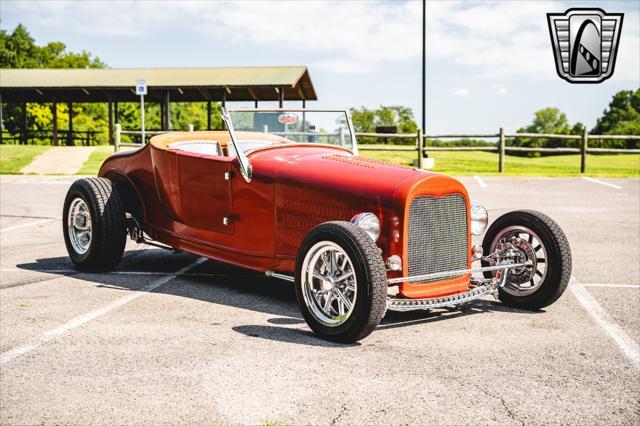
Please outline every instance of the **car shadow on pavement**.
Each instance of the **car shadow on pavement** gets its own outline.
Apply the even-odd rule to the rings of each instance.
[[[215,261],[208,261],[157,288],[153,292],[194,299],[201,301],[275,315],[267,320],[270,325],[242,325],[231,327],[234,331],[252,337],[305,345],[329,347],[345,347],[345,345],[325,341],[318,338],[307,328],[297,305],[294,289],[291,283],[267,277],[262,274]],[[73,270],[73,266],[68,257],[39,258],[34,262],[16,265],[21,269],[68,276],[94,283],[100,288],[137,291],[144,291],[144,286],[158,278],[174,272],[192,263],[195,257],[188,254],[174,254],[160,249],[146,249],[127,252],[116,270],[110,273],[86,273]],[[382,330],[428,323],[487,312],[528,312],[507,307],[491,300],[480,300],[460,307],[433,311],[388,312],[378,328]]]
[[[444,308],[426,311],[421,310],[402,312],[392,311],[388,311],[377,329],[390,329],[421,324],[430,323],[478,314],[492,312],[527,314],[536,314],[543,313],[543,310],[537,311],[530,311],[509,307],[496,300],[484,299],[480,299],[456,307]]]

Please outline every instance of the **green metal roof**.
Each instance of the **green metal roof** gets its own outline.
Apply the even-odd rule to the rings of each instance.
[[[19,101],[37,102],[49,100],[53,98],[81,102],[95,102],[107,100],[128,100],[137,79],[146,79],[150,96],[159,95],[163,92],[171,91],[173,101],[188,100],[217,100],[223,97],[227,100],[277,100],[280,90],[284,90],[286,100],[313,100],[317,99],[307,68],[303,66],[284,66],[280,67],[231,67],[209,68],[148,68],[126,69],[0,69],[0,90],[4,102]]]

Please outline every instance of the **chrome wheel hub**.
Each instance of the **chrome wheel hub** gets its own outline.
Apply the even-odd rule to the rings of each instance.
[[[323,241],[314,245],[307,253],[303,262],[301,282],[303,295],[306,306],[317,321],[329,327],[335,327],[345,322],[351,314],[354,308],[357,295],[357,285],[354,268],[351,260],[345,251],[338,244],[328,241]]]
[[[86,202],[80,198],[75,198],[69,207],[67,221],[67,230],[71,244],[75,252],[79,254],[83,254],[87,252],[90,246],[92,238],[92,227],[91,216]]]
[[[510,269],[507,273],[506,282],[503,288],[504,291],[515,296],[525,296],[534,293],[542,284],[546,278],[547,270],[547,251],[539,236],[529,228],[522,226],[512,226],[504,229],[495,236],[490,248],[491,254],[497,250],[505,250],[501,255],[506,255],[515,263],[524,263],[528,261],[532,264],[526,266]]]

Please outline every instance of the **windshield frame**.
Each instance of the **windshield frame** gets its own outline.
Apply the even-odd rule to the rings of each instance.
[[[230,108],[222,107],[222,118],[230,135],[230,139],[240,164],[240,171],[247,182],[251,182],[252,168],[250,162],[246,154],[240,149],[231,117],[230,113],[235,112],[315,112],[345,113],[348,128],[351,139],[351,149],[343,146],[341,147],[348,150],[354,155],[358,155],[358,147],[355,133],[351,117],[349,111],[344,109],[319,109],[297,108]],[[286,145],[288,146],[303,145],[309,145],[309,143],[295,142]],[[335,147],[340,145],[313,143],[313,145]],[[258,148],[253,151],[267,148]]]

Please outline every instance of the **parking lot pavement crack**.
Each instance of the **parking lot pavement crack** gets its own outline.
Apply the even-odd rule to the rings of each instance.
[[[343,416],[344,415],[348,412],[348,408],[347,408],[346,404],[343,403],[337,416],[332,419],[330,423],[332,425],[338,424],[338,423]]]
[[[492,394],[485,389],[478,385],[474,385],[478,390],[487,396],[499,400],[506,414],[510,418],[514,421],[524,425],[525,423],[524,421],[516,417],[516,414],[511,410],[502,396]]]

